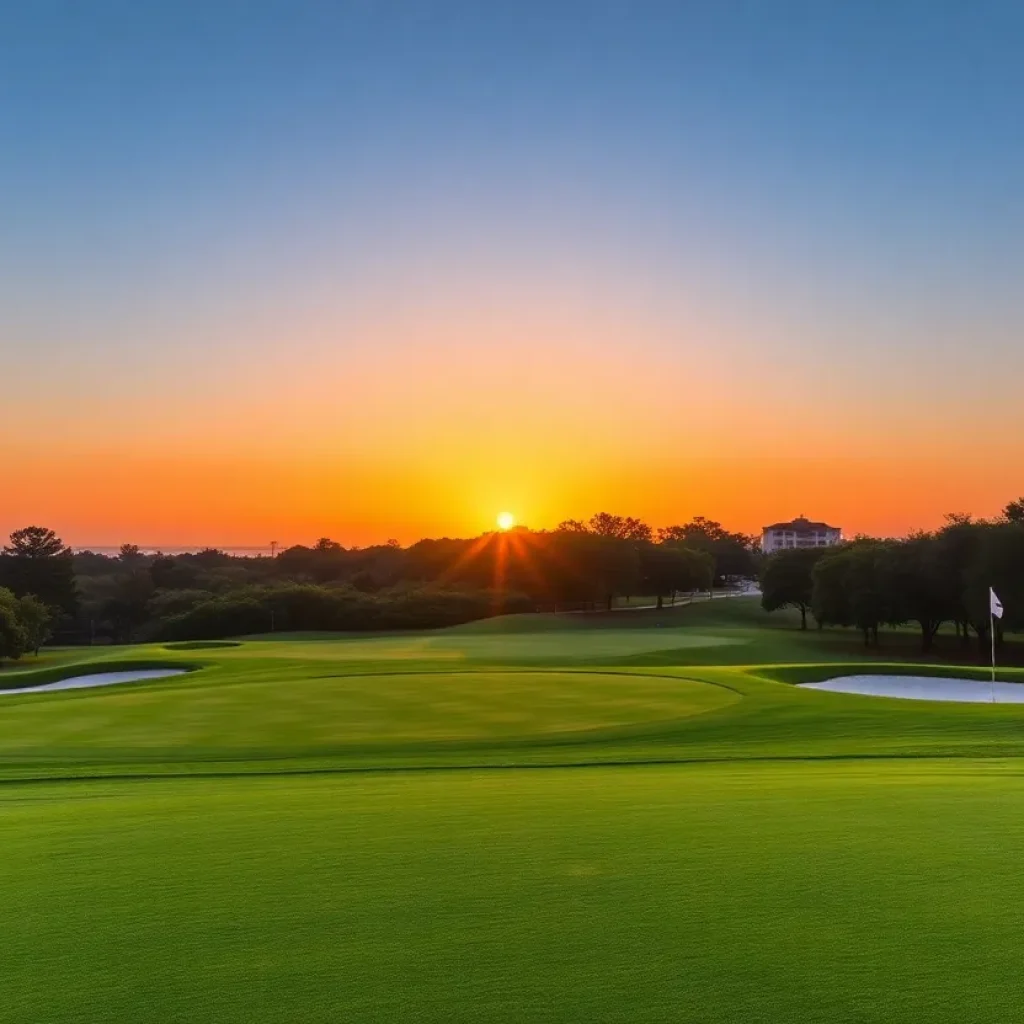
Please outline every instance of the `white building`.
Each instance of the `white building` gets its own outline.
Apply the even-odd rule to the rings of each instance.
[[[801,516],[791,522],[779,522],[763,528],[761,544],[763,552],[768,553],[787,548],[808,548],[832,546],[842,541],[842,529],[820,522],[813,522]]]

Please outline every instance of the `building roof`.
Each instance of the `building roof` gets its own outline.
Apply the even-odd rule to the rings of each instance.
[[[812,531],[831,530],[838,531],[840,528],[821,522],[811,521],[802,516],[788,522],[779,522],[763,527],[763,531],[783,530],[804,531]]]

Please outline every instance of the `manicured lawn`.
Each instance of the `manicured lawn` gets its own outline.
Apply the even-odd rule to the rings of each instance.
[[[3,957],[0,1022],[377,1021],[555,1022],[998,1021],[1013,1019],[1023,989],[1017,945],[1024,885],[1024,706],[898,701],[801,690],[791,684],[892,662],[894,671],[916,668],[913,634],[890,635],[882,655],[865,656],[851,633],[795,631],[792,616],[767,619],[752,600],[736,598],[679,609],[586,616],[515,616],[432,633],[385,636],[281,636],[223,647],[64,650],[0,673],[0,686],[28,685],[79,672],[160,664],[195,669],[182,677],[92,690],[0,696],[0,917]],[[947,663],[926,671],[979,672]]]
[[[1013,1020],[1024,990],[1019,953],[1024,776],[1016,764],[962,760],[565,769],[105,783],[14,784],[0,790],[5,825],[3,862],[4,986],[0,1020],[21,1024],[108,1021],[328,1022],[343,1021],[585,1022],[918,1021],[926,1023]]]
[[[515,616],[432,633],[349,637],[333,635],[244,641],[238,646],[182,649],[176,645],[78,651],[82,671],[165,663],[197,669],[184,676],[99,690],[0,696],[0,778],[427,766],[649,762],[852,755],[1024,755],[1024,707],[899,702],[796,690],[790,683],[863,668],[856,637],[840,631],[800,633],[788,618],[770,619],[748,598],[704,603],[669,613],[627,612],[609,616]],[[73,652],[57,652],[42,669],[6,674],[9,686],[46,681],[68,673]],[[890,644],[889,656],[913,651]],[[977,671],[945,665],[940,671]]]
[[[9,767],[34,763],[43,771],[73,764],[104,764],[129,770],[157,763],[191,765],[209,760],[223,767],[227,759],[242,760],[333,758],[341,763],[373,764],[382,757],[398,763],[404,755],[415,761],[432,753],[441,760],[475,754],[486,759],[520,745],[543,747],[550,743],[585,746],[671,728],[688,717],[728,706],[741,698],[735,691],[701,682],[654,676],[576,672],[467,671],[325,676],[284,680],[257,678],[243,684],[197,673],[195,679],[110,687],[102,692],[72,691],[59,703],[43,695],[12,698],[22,703],[0,715],[0,756]]]

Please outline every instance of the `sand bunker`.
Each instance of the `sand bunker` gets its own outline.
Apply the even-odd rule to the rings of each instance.
[[[974,679],[903,675],[851,675],[814,683],[800,684],[802,688],[852,694],[921,700],[964,702],[1024,703],[1024,685],[1000,682],[995,683]]]
[[[109,685],[162,678],[184,674],[185,669],[160,668],[146,670],[118,671],[75,676],[45,684],[0,690],[0,695],[13,695],[105,686]]]

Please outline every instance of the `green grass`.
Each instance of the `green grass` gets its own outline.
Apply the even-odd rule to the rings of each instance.
[[[91,691],[0,696],[0,779],[420,767],[668,762],[776,757],[1003,755],[1024,754],[1024,714],[1015,706],[912,703],[797,690],[789,684],[862,668],[856,637],[839,631],[801,634],[788,618],[768,619],[751,599],[728,599],[675,610],[588,616],[514,616],[431,633],[388,636],[305,635],[209,647],[170,645],[92,650],[76,665],[61,651],[42,669],[6,674],[7,686],[29,686],[71,673],[154,665],[194,668],[187,676]],[[896,636],[886,652],[891,658],[910,652],[908,636]],[[914,661],[894,661],[896,671],[915,670]],[[964,673],[973,669],[947,666],[940,670]]]
[[[799,633],[790,616],[766,618],[752,600],[736,598],[671,610],[497,619],[427,634],[250,638],[236,646],[176,645],[52,652],[0,675],[0,686],[27,686],[66,674],[154,664],[194,668],[187,676],[94,690],[0,696],[0,812],[4,819],[0,898],[4,961],[0,1021],[545,1021],[998,1021],[1012,1019],[1022,989],[1016,945],[1024,883],[1024,706],[897,701],[801,690],[791,684],[871,666],[920,671],[912,634],[893,634],[881,654],[866,659],[855,636],[837,631]],[[946,663],[927,671],[978,671]]]
[[[1019,954],[1024,778],[1016,764],[908,762],[403,774],[339,777],[16,786],[0,792],[4,821],[4,1022],[105,1021],[332,1022],[336,1021],[577,1022],[926,1021],[930,1024],[1013,1020],[1022,994]]]

